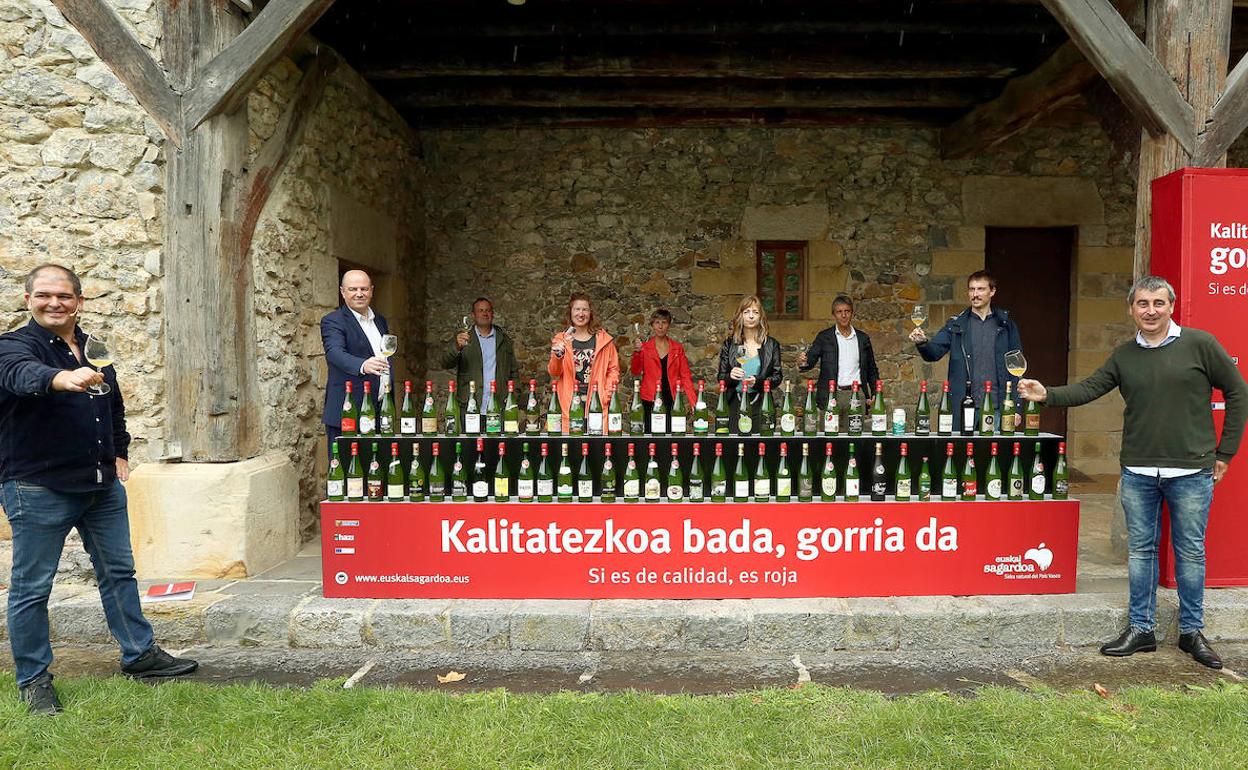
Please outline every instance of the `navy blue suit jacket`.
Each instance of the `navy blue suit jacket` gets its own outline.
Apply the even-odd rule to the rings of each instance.
[[[345,382],[352,382],[353,399],[358,405],[362,396],[364,381],[370,382],[375,406],[380,378],[374,375],[360,375],[360,368],[365,360],[373,356],[372,346],[349,307],[343,305],[321,319],[320,327],[328,370],[323,418],[324,424],[336,428],[340,425],[342,408],[345,397]],[[374,311],[374,321],[380,333],[389,334],[388,325],[384,317]]]

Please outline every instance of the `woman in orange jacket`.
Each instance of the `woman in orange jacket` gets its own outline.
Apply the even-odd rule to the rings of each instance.
[[[588,408],[591,387],[597,386],[600,401],[605,408],[609,400],[611,390],[617,386],[619,378],[618,355],[613,337],[602,328],[594,313],[589,296],[575,292],[570,297],[564,320],[568,328],[552,337],[551,353],[548,363],[548,373],[555,378],[562,412],[563,430],[566,434],[570,430],[569,413],[574,391],[579,393]]]
[[[631,374],[642,377],[639,388],[647,426],[649,426],[656,394],[660,393],[670,412],[677,384],[682,387],[687,409],[697,400],[689,364],[683,345],[667,336],[673,319],[670,311],[661,308],[653,312],[649,320],[653,336],[642,344],[639,338],[633,342],[634,350],[630,362]]]

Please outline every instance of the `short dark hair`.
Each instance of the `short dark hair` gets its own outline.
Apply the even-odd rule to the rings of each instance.
[[[1128,306],[1133,305],[1135,299],[1136,293],[1141,291],[1150,292],[1158,291],[1163,289],[1167,291],[1170,303],[1174,303],[1176,299],[1176,294],[1171,284],[1165,279],[1161,277],[1153,275],[1147,275],[1137,279],[1129,291],[1128,300]]]
[[[982,269],[974,272],[967,277],[967,286],[973,281],[979,280],[986,281],[991,289],[996,289],[997,287],[995,276],[986,269]]]
[[[489,303],[492,309],[493,303],[489,298],[481,296],[475,299],[472,303],[471,307],[475,308],[475,305],[481,302]]]
[[[839,305],[843,305],[847,306],[852,310],[854,306],[854,303],[849,295],[842,293],[836,296],[833,301],[832,304],[833,311],[835,312],[835,308]]]
[[[54,263],[43,263],[32,269],[27,275],[25,279],[25,292],[28,294],[32,292],[34,282],[39,274],[47,270],[60,270],[70,282],[76,296],[82,296],[82,286],[81,281],[77,274],[72,270],[62,265]]]
[[[658,308],[650,315],[649,323],[653,324],[657,319],[665,319],[670,323],[672,320],[672,316],[671,312],[663,308]]]

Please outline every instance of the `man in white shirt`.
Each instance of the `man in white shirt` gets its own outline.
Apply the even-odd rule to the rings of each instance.
[[[854,311],[852,298],[842,293],[834,299],[832,309],[836,324],[818,334],[808,350],[799,353],[797,363],[801,371],[809,371],[818,365],[817,397],[819,409],[828,409],[828,381],[835,381],[840,399],[839,408],[843,410],[847,405],[853,382],[859,382],[864,399],[872,394],[879,375],[872,345],[869,336],[852,325]]]
[[[371,308],[374,287],[368,274],[360,270],[350,270],[343,275],[339,290],[344,304],[322,318],[320,325],[328,371],[323,418],[330,447],[341,432],[341,414],[345,399],[345,384],[352,383],[352,398],[358,407],[362,398],[363,382],[369,382],[375,407],[381,376],[389,374],[388,359],[381,354],[381,336],[389,333],[387,320]]]

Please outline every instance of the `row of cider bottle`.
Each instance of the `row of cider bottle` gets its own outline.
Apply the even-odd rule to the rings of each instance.
[[[401,461],[398,442],[390,444],[390,462],[384,466],[379,442],[373,442],[371,461],[362,466],[358,442],[352,442],[350,461],[344,468],[334,444],[326,494],[330,501],[427,501],[612,502],[751,501],[758,502],[887,500],[891,483],[894,500],[1019,500],[1066,499],[1069,491],[1064,442],[1060,444],[1050,490],[1038,442],[1030,469],[1023,468],[1018,441],[1013,444],[1013,461],[1004,473],[998,458],[998,444],[993,441],[982,489],[971,443],[966,444],[966,458],[959,469],[951,442],[947,444],[944,464],[936,472],[925,456],[912,467],[906,442],[900,445],[900,457],[894,469],[886,468],[882,443],[876,441],[874,460],[866,469],[860,466],[853,443],[843,470],[834,460],[832,443],[827,445],[822,463],[811,462],[809,442],[801,442],[798,468],[791,468],[787,442],[780,442],[780,456],[774,472],[767,458],[767,444],[759,442],[756,461],[747,458],[745,444],[739,444],[731,472],[724,461],[722,443],[714,443],[714,458],[708,471],[701,458],[701,441],[693,444],[690,463],[683,463],[674,444],[665,473],[652,441],[644,463],[636,455],[634,442],[628,443],[622,467],[617,467],[610,443],[605,445],[603,461],[594,468],[587,443],[581,442],[579,463],[570,456],[569,442],[560,442],[558,460],[551,459],[550,444],[541,441],[537,466],[531,460],[528,441],[524,443],[517,469],[507,460],[506,445],[500,441],[494,460],[486,456],[484,438],[477,438],[474,463],[464,462],[462,442],[456,442],[449,469],[442,459],[440,445],[434,442],[427,466],[422,460],[417,444],[409,466]]]
[[[618,389],[612,388],[603,400],[594,384],[586,400],[575,390],[570,400],[568,424],[565,431],[562,407],[554,380],[544,411],[539,407],[536,379],[531,379],[523,407],[517,397],[514,381],[508,381],[505,399],[500,403],[494,381],[483,404],[479,399],[473,381],[465,407],[461,409],[454,380],[448,382],[444,407],[438,410],[432,381],[426,381],[423,400],[413,395],[411,381],[405,381],[403,399],[397,411],[388,389],[378,405],[373,402],[368,381],[363,384],[364,394],[357,405],[348,381],[340,429],[343,436],[436,435],[653,435],[760,435],[765,436],[870,435],[879,436],[908,433],[904,409],[888,410],[882,382],[877,380],[873,396],[869,400],[854,381],[846,407],[842,410],[836,402],[837,382],[829,381],[827,409],[817,408],[814,380],[807,380],[804,403],[797,405],[786,380],[779,404],[774,397],[767,381],[757,411],[744,410],[732,421],[725,381],[720,381],[714,410],[710,409],[702,380],[692,401],[686,398],[678,382],[670,406],[658,390],[648,420],[642,405],[638,381],[634,379],[632,401],[626,414],[622,409]],[[982,403],[976,406],[969,381],[961,405],[961,435],[1039,435],[1039,410],[1037,403],[1028,401],[1020,415],[1008,381],[999,418],[988,381]],[[946,380],[936,409],[931,409],[925,379],[921,384],[913,428],[914,435],[953,435],[954,413]]]

